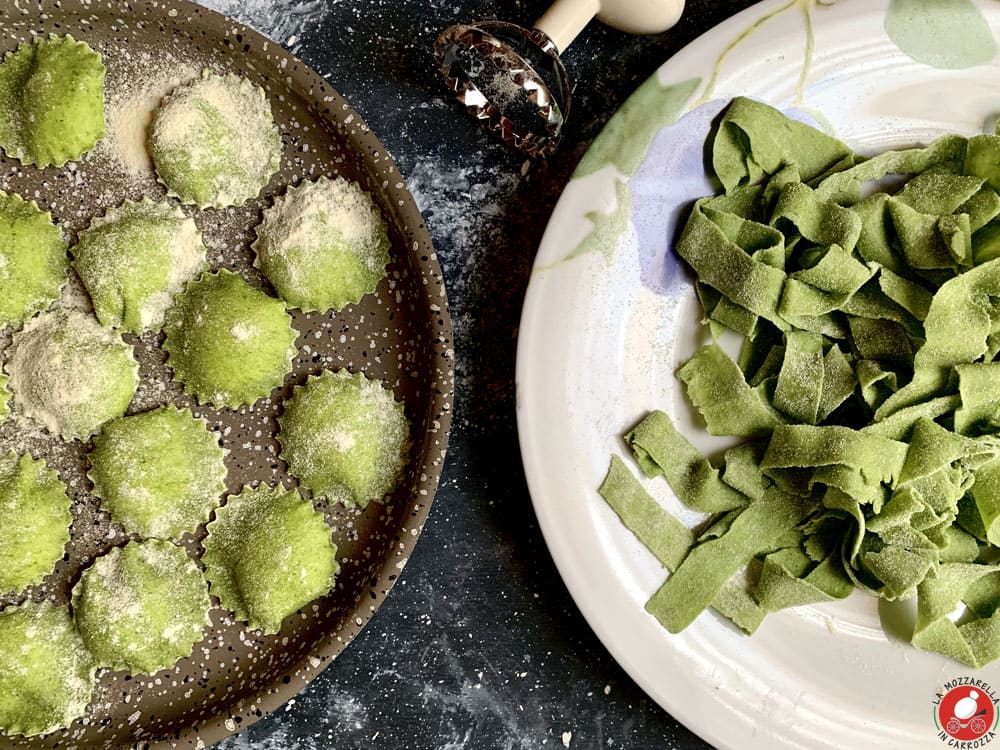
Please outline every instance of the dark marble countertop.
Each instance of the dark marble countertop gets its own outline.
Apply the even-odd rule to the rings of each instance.
[[[514,370],[519,317],[533,256],[555,202],[582,154],[620,103],[674,52],[720,21],[751,4],[746,0],[689,0],[682,22],[667,34],[634,38],[592,23],[562,58],[575,82],[573,112],[561,150],[545,163],[531,163],[492,140],[447,97],[434,69],[431,47],[438,30],[458,21],[495,17],[528,25],[546,9],[543,0],[201,0],[289,46],[351,101],[395,158],[428,223],[445,272],[455,330],[457,375],[456,418],[442,483],[421,538],[399,582],[364,632],[316,681],[282,709],[220,745],[223,749],[308,750],[351,748],[529,749],[538,748],[705,748],[705,744],[649,699],[613,660],[585,622],[562,583],[539,531],[522,471],[515,423]]]

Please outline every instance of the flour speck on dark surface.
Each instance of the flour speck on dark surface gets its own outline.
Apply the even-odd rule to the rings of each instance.
[[[557,198],[584,151],[619,104],[669,56],[715,24],[752,3],[742,0],[690,1],[680,24],[667,34],[635,38],[592,23],[562,57],[574,82],[572,108],[561,149],[546,162],[532,163],[493,140],[447,96],[436,70],[431,48],[437,33],[454,22],[494,18],[528,25],[545,11],[545,2],[462,0],[202,0],[203,4],[233,16],[294,51],[352,103],[394,157],[428,224],[446,278],[455,332],[456,400],[451,446],[440,488],[418,544],[401,578],[372,621],[348,649],[291,703],[220,745],[228,750],[317,750],[329,748],[438,748],[451,750],[559,748],[666,748],[686,750],[708,747],[649,699],[612,659],[585,622],[563,586],[538,529],[522,471],[515,424],[514,368],[519,316],[533,257]]]

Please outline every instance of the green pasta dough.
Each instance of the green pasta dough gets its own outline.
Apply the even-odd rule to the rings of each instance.
[[[59,229],[53,224],[50,213],[41,211],[34,201],[25,201],[19,195],[0,192],[0,286],[3,290],[0,300],[0,325],[18,323],[47,308],[59,297],[60,291],[67,282],[67,246]]]
[[[203,208],[237,206],[258,195],[281,166],[282,141],[274,122],[267,97],[263,89],[236,75],[215,75],[206,70],[200,78],[178,88],[164,99],[154,115],[149,138],[149,148],[158,176],[172,194],[186,204],[194,204]]]
[[[187,218],[180,209],[165,203],[156,203],[145,199],[139,203],[128,201],[92,222],[90,228],[80,233],[79,242],[73,249],[73,265],[90,294],[96,315],[103,325],[136,333],[158,329],[172,300],[186,282],[194,278],[206,265],[206,249],[193,219]]]
[[[275,200],[275,205],[264,212],[263,222],[257,229],[258,238],[252,247],[257,253],[256,262],[289,306],[311,311],[339,310],[373,292],[385,274],[390,244],[386,224],[372,198],[356,184],[339,177],[332,180],[322,177],[314,182],[305,182]]]
[[[226,469],[218,435],[210,431],[205,420],[193,416],[190,411],[169,406],[108,422],[94,439],[89,476],[94,484],[94,492],[114,519],[122,523],[128,532],[163,539],[178,539],[186,532],[194,532],[199,525],[208,521],[211,512],[218,504],[225,489]]]
[[[28,164],[63,166],[68,161],[77,159],[96,145],[105,134],[104,111],[105,67],[100,56],[88,45],[69,36],[61,37],[36,37],[30,44],[23,44],[6,56],[0,67],[0,146],[8,155]]]
[[[131,542],[98,558],[94,565],[83,572],[72,593],[73,613],[83,640],[101,667],[138,673],[151,674],[174,665],[179,659],[189,656],[195,643],[203,639],[204,629],[211,624],[208,614],[211,605],[206,582],[197,565],[183,549],[169,542],[149,540],[142,542]]]
[[[285,618],[306,604],[332,590],[339,567],[336,557],[337,548],[322,515],[296,492],[278,486],[258,485],[229,498],[227,504],[216,513],[216,519],[209,524],[203,559],[212,594],[218,597],[222,606],[232,611],[238,619],[247,621],[250,628],[269,634],[278,632]]]
[[[93,693],[95,682],[96,663],[83,643],[66,607],[29,601],[18,607],[9,607],[0,612],[0,729],[11,735],[41,735],[66,727],[83,715]]]
[[[715,175],[726,192],[697,200],[674,249],[697,274],[696,291],[715,339],[727,328],[745,339],[735,360],[717,342],[703,347],[676,371],[710,434],[747,438],[715,467],[691,446],[664,412],[652,411],[624,436],[644,474],[664,477],[678,502],[709,515],[698,536],[661,510],[615,456],[600,491],[610,507],[671,573],[645,606],[672,633],[686,627],[709,605],[749,633],[767,611],[843,598],[857,589],[889,601],[917,598],[912,644],[979,668],[1000,657],[1000,568],[996,564],[1000,533],[1000,238],[1000,135],[944,136],[929,145],[862,158],[835,140],[755,100],[737,98],[724,113],[710,144]],[[873,193],[867,184],[890,175],[907,176],[901,187]],[[748,597],[758,610],[730,605]],[[952,619],[960,603],[967,608],[960,620]]]
[[[40,422],[50,431],[68,440],[89,438],[107,421],[125,413],[139,383],[138,367],[131,348],[114,332],[101,326],[95,318],[77,309],[56,308],[31,320],[14,337],[6,356],[6,369],[10,379],[10,388],[25,416]]]
[[[395,401],[391,392],[360,373],[353,375],[345,371],[333,372],[327,371],[295,389],[279,421],[280,429],[278,437],[290,473],[316,496],[363,507],[373,500],[380,501],[395,488],[401,477],[409,446],[409,425],[401,403]]]
[[[37,460],[26,454],[19,456],[12,452],[0,457],[0,593],[19,591],[27,586],[37,584],[54,569],[55,565],[63,556],[65,546],[70,539],[71,503],[65,485],[43,460]]]
[[[225,269],[215,273],[205,274],[197,281],[190,283],[168,311],[165,320],[166,339],[163,346],[169,355],[168,363],[187,392],[203,403],[232,408],[264,398],[281,385],[295,355],[297,335],[291,324],[291,318],[280,301],[251,286],[237,274]]]
[[[599,491],[621,520],[667,569],[674,570],[680,565],[695,540],[694,532],[669,513],[661,508],[629,471],[619,457],[613,456],[609,471]],[[731,581],[724,583],[710,603],[712,607],[747,633],[752,633],[763,620],[766,613],[745,589]],[[675,434],[679,446],[686,452],[693,450],[682,437]],[[703,494],[701,482],[692,482],[698,486],[698,494]]]

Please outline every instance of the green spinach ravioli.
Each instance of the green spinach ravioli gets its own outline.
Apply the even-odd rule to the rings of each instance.
[[[251,286],[239,275],[225,269],[205,275],[189,284],[166,315],[164,348],[169,354],[168,363],[186,391],[201,402],[221,407],[236,408],[265,397],[281,385],[295,355],[297,334],[291,324],[291,318],[280,301]]]
[[[46,462],[25,454],[19,455],[12,452],[0,456],[0,593],[20,591],[27,586],[40,583],[45,576],[52,572],[56,564],[63,556],[65,546],[70,539],[71,503],[64,484]]]
[[[24,415],[41,423],[51,432],[68,440],[89,438],[107,421],[124,414],[138,386],[139,370],[131,348],[114,332],[101,326],[94,317],[77,309],[58,307],[31,320],[15,335],[6,354],[6,370],[10,378],[10,387]]]
[[[73,265],[88,291],[97,317],[103,325],[136,333],[158,329],[173,298],[206,264],[206,249],[194,220],[186,217],[180,209],[167,203],[145,199],[140,202],[127,201],[119,207],[110,209],[105,216],[94,220],[89,229],[81,232],[78,244],[73,249]]]
[[[131,533],[163,539],[179,539],[186,532],[194,532],[199,525],[208,521],[211,512],[218,504],[225,489],[226,468],[218,434],[210,431],[206,422],[189,411],[167,406],[151,411],[120,418],[107,423],[94,439],[89,476],[94,484],[94,494],[101,499],[103,507]]]
[[[385,276],[390,244],[385,221],[371,197],[356,184],[339,177],[332,180],[323,177],[289,189],[285,195],[277,198],[274,206],[266,210],[253,247],[256,253],[256,263],[290,307],[299,308],[306,312],[336,310],[360,301],[363,296],[374,292],[378,284]]]
[[[327,371],[296,388],[279,421],[280,429],[278,437],[290,473],[316,496],[364,507],[372,500],[380,501],[396,487],[406,463],[410,429],[402,404],[394,400],[392,392],[360,373],[353,375],[346,371]]]
[[[281,166],[282,140],[274,122],[267,96],[263,90],[246,79],[231,74],[215,75],[206,70],[200,78],[178,88],[164,99],[154,115],[149,138],[149,149],[157,174],[172,195],[186,204],[219,208],[241,205],[261,192]]]
[[[35,314],[49,307],[58,297],[68,278],[67,246],[58,227],[53,222],[49,213],[41,211],[34,201],[27,201],[17,195],[0,191],[0,290],[0,326],[10,323],[18,324]]]
[[[158,540],[149,540],[142,542],[131,542],[122,548],[116,548],[97,559],[93,566],[84,571],[72,594],[74,616],[83,640],[101,667],[138,673],[151,674],[173,665],[180,659],[190,655],[194,644],[203,638],[204,629],[210,624],[208,613],[211,604],[206,583],[197,565],[180,546]]]
[[[278,633],[285,618],[306,604],[330,591],[339,568],[336,558],[337,548],[321,513],[295,491],[280,486],[258,485],[229,498],[208,527],[203,563],[212,594],[218,597],[222,606],[233,612],[237,619],[247,621],[249,627],[267,634]]]
[[[0,730],[10,735],[34,736],[51,732],[68,726],[83,715],[91,699],[95,683],[96,664],[90,652],[85,646],[66,607],[44,602],[27,601],[23,605],[8,607],[0,612]]]
[[[105,133],[104,104],[105,68],[100,55],[84,42],[78,42],[71,36],[61,36],[37,37],[29,44],[23,44],[6,56],[0,65],[0,146],[8,155],[28,165],[61,166],[80,157],[95,146]]]

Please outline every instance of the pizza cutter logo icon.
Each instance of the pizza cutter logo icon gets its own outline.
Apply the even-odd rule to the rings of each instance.
[[[979,681],[970,681],[978,684],[962,684],[954,685],[938,696],[940,700],[936,707],[937,726],[941,731],[940,738],[966,742],[979,741],[969,747],[982,747],[993,738],[997,716],[997,707],[992,689]]]

